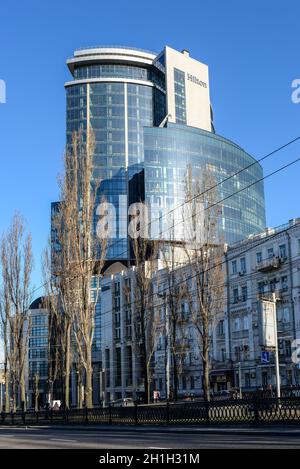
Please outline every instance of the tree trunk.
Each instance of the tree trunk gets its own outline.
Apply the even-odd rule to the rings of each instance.
[[[150,385],[149,387],[148,371],[147,360],[146,339],[145,329],[142,324],[142,334],[141,355],[140,353],[141,361],[141,370],[143,374],[144,388],[144,395],[145,403],[148,404],[149,402],[149,391]],[[142,322],[144,320],[143,316],[142,318]]]
[[[85,393],[86,407],[88,408],[92,408],[93,406],[93,386],[92,384],[93,374],[92,359],[90,350],[87,350],[87,355],[86,374],[86,386]]]
[[[140,357],[141,369],[141,373],[143,377],[144,389],[144,395],[145,403],[149,403],[149,389],[148,374],[148,370],[146,352],[146,346],[143,339],[143,341],[140,348]]]
[[[205,346],[203,352],[203,361],[202,359],[203,365],[203,390],[204,398],[206,401],[210,401],[210,388],[209,369],[209,348]]]
[[[15,377],[13,378],[12,389],[12,409],[14,413],[16,412],[17,400],[17,385]]]
[[[177,359],[176,352],[174,352],[173,355],[173,369],[174,377],[173,375],[174,391],[174,400],[177,401],[178,397],[178,372]]]
[[[174,395],[174,400],[177,401],[178,397],[178,372],[177,361],[176,346],[177,348],[176,339],[177,330],[176,323],[176,317],[174,314],[173,323],[173,345],[172,343],[173,349],[173,375]]]
[[[8,413],[9,413],[10,409],[10,397],[9,382],[10,374],[8,369],[7,368],[7,364],[5,367],[5,412]]]
[[[151,386],[149,381],[150,373],[150,367],[148,364],[147,369],[147,378],[148,382],[147,389],[147,403],[150,403],[151,401]]]
[[[77,367],[77,404],[77,408],[81,409],[83,408],[82,389],[82,368]]]
[[[25,372],[24,367],[23,365],[23,370],[21,371],[20,382],[20,395],[21,407],[23,411],[26,411],[26,395],[25,376]]]
[[[37,375],[36,375],[34,379],[35,379],[35,411],[38,412],[39,410],[39,379]]]
[[[145,398],[145,403],[148,404],[150,402],[149,399],[150,388],[148,378],[148,369],[147,365],[145,366],[144,367],[144,380]]]
[[[65,399],[64,405],[66,409],[69,409],[70,405],[70,371],[71,362],[70,351],[70,325],[67,325],[66,336],[66,348],[65,369],[65,377],[64,384],[65,392],[64,401]]]

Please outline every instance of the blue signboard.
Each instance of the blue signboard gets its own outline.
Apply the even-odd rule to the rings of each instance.
[[[269,363],[270,359],[270,355],[268,351],[262,351],[261,354],[261,362],[264,363]]]

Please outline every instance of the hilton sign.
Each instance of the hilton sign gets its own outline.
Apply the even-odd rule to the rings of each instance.
[[[187,78],[190,82],[191,81],[196,84],[205,88],[207,88],[207,84],[204,82],[200,80],[195,76],[188,73],[187,74]]]

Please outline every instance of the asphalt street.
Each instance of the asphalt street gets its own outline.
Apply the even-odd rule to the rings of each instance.
[[[105,430],[89,431],[83,430],[48,428],[17,428],[1,427],[0,432],[0,449],[113,449],[132,449],[136,448],[147,449],[201,449],[262,448],[281,448],[300,448],[300,435],[261,435],[236,433],[232,434],[189,433],[183,432],[170,433],[157,430],[152,432],[136,432],[128,430],[113,431]]]

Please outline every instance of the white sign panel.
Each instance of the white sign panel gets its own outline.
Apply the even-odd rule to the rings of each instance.
[[[261,346],[266,347],[274,348],[277,346],[276,341],[276,303],[272,301],[262,300],[260,303],[260,318]]]

